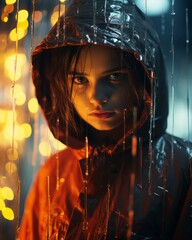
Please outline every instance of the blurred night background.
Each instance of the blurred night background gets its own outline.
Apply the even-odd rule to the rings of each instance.
[[[0,240],[10,240],[15,238],[16,233],[23,211],[25,198],[38,168],[52,153],[65,147],[65,146],[55,140],[49,130],[39,110],[34,94],[34,90],[31,80],[31,67],[30,56],[31,52],[39,42],[43,39],[57,19],[60,11],[60,15],[65,11],[65,5],[70,1],[60,0],[0,0]],[[192,48],[192,0],[134,0],[139,7],[148,14],[160,37],[166,63],[170,102],[168,124],[167,132],[185,139],[192,141]]]

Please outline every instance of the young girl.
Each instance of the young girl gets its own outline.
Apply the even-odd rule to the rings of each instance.
[[[116,239],[191,239],[190,195],[191,194],[190,175],[191,145],[183,140],[176,138],[165,133],[168,110],[168,97],[164,65],[157,35],[144,15],[132,2],[116,0],[96,1],[79,0],[73,1],[45,39],[36,49],[32,55],[33,77],[37,98],[41,106],[50,128],[56,138],[66,144],[68,148],[52,156],[39,171],[26,202],[25,210],[18,238],[22,240],[55,239],[79,240]]]

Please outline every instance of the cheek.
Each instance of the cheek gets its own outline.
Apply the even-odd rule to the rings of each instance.
[[[114,105],[116,105],[116,107],[118,107],[122,109],[126,109],[130,111],[134,110],[133,109],[133,107],[138,107],[138,94],[131,88],[125,88],[120,90],[112,97]]]
[[[111,103],[116,107],[122,108],[120,109],[126,108],[127,105],[132,103],[130,103],[130,99],[129,92],[126,90],[121,88],[113,94],[110,99]]]
[[[86,95],[84,90],[83,93],[80,93],[79,90],[75,92],[74,90],[72,93],[73,100],[72,100],[74,107],[81,117],[82,116],[85,114],[86,114],[86,110],[88,107],[88,100],[87,102],[86,98],[87,100]]]

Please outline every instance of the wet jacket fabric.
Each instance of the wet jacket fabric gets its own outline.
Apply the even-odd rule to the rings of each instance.
[[[74,240],[123,239],[184,239],[188,240],[192,239],[192,224],[191,199],[192,195],[190,166],[192,155],[192,149],[190,143],[165,133],[168,110],[168,97],[165,71],[158,38],[147,18],[131,1],[112,0],[104,1],[98,0],[96,1],[73,1],[67,9],[66,13],[59,20],[47,36],[35,50],[32,55],[33,73],[33,79],[36,90],[36,95],[52,132],[59,140],[68,145],[68,148],[50,157],[38,173],[26,201],[25,209],[18,237],[19,240],[58,239]],[[85,129],[80,136],[69,127],[67,138],[65,131],[66,127],[64,123],[59,128],[59,135],[56,124],[59,113],[54,113],[51,99],[44,101],[50,94],[49,84],[44,73],[46,69],[41,60],[50,55],[55,48],[61,49],[71,45],[94,44],[112,46],[134,54],[136,60],[146,74],[146,81],[145,86],[149,96],[149,101],[136,130],[126,132],[126,147],[122,148],[124,137],[112,146],[105,145],[100,146],[96,139],[89,140],[88,155],[89,177],[85,177],[86,167]],[[134,136],[138,138],[137,153],[133,157],[131,143]],[[79,116],[75,116],[76,121],[80,121]]]
[[[69,148],[59,153],[60,165],[60,179],[59,188],[57,191],[56,170],[56,155],[52,156],[40,170],[30,193],[27,199],[24,216],[21,226],[19,239],[70,239],[127,239],[128,212],[129,194],[130,185],[131,159],[129,152],[122,153],[112,157],[106,154],[103,156],[98,149],[90,149],[89,154],[94,156],[91,160],[92,172],[88,186],[88,212],[89,218],[88,229],[90,229],[90,236],[83,229],[84,183],[83,173],[85,151]],[[152,185],[150,190],[148,184],[148,170],[149,164],[147,151],[144,152],[143,168],[142,172],[137,171],[137,178],[134,193],[134,217],[132,233],[132,239],[191,239],[191,231],[190,202],[191,194],[189,164],[188,159],[191,154],[190,150],[182,140],[174,138],[174,162],[171,163],[170,148],[173,140],[171,135],[165,134],[155,141],[153,149],[154,161],[152,172]],[[108,213],[108,187],[110,184],[110,209]],[[47,189],[49,175],[50,195],[50,200]],[[165,180],[165,171],[167,177]]]

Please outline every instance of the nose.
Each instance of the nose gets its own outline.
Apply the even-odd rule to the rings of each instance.
[[[90,103],[97,105],[103,105],[107,103],[109,101],[110,95],[106,87],[106,85],[105,87],[102,83],[98,83],[93,85],[88,89],[87,90],[89,95],[89,99]]]

